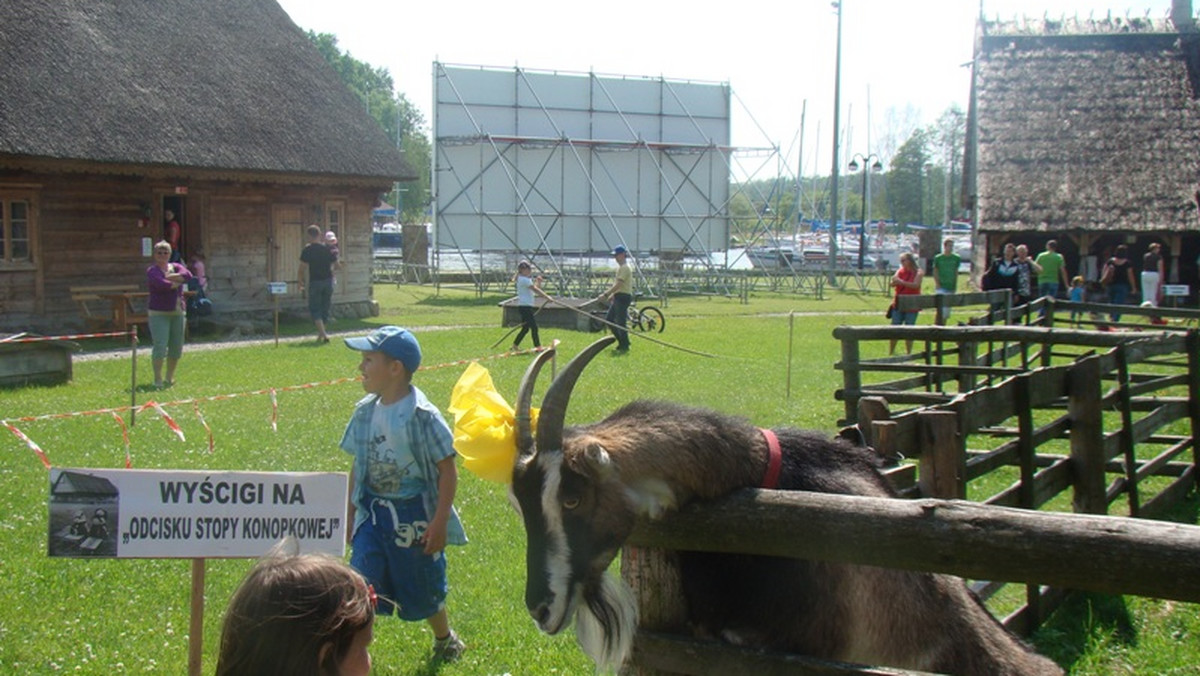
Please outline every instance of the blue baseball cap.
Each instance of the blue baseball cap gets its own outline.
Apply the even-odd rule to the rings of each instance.
[[[380,352],[402,363],[410,374],[416,372],[421,362],[421,350],[418,342],[414,335],[406,329],[390,325],[375,330],[365,336],[344,339],[346,346],[356,351],[375,351]]]
[[[613,249],[612,254],[613,255],[623,254],[627,254],[627,248],[623,245],[618,245]]]

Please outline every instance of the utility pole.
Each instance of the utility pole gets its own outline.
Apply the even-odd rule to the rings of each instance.
[[[831,195],[829,235],[829,283],[836,288],[837,282],[836,276],[837,256],[837,233],[839,166],[839,142],[840,86],[840,76],[842,37],[842,1],[838,0],[832,3],[837,12],[837,31],[835,65],[833,139],[831,188]]]

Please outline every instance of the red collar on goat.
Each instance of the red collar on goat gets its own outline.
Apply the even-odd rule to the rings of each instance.
[[[774,432],[768,429],[760,428],[768,446],[768,465],[761,486],[762,488],[771,489],[777,488],[781,470],[782,460],[780,443]]]

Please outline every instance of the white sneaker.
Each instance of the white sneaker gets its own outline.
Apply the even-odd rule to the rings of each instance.
[[[435,659],[448,662],[453,662],[459,659],[466,648],[464,643],[453,630],[445,639],[435,640],[433,648],[433,655]]]

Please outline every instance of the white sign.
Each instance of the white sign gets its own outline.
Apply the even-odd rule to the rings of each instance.
[[[283,295],[287,293],[287,282],[267,282],[268,291],[272,295]]]
[[[1187,296],[1190,292],[1190,287],[1186,284],[1164,284],[1162,288],[1164,296]]]
[[[53,468],[50,472],[48,555],[65,557],[168,558],[259,558],[283,537],[295,537],[302,552],[324,552],[341,557],[345,550],[348,479],[345,473],[212,472],[172,470],[91,469]]]

